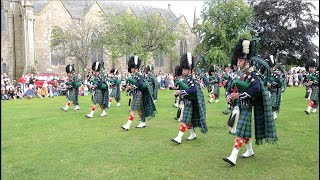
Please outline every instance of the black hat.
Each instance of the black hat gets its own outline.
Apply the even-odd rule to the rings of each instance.
[[[274,56],[272,55],[268,55],[270,56],[266,56],[265,59],[267,61],[270,68],[274,67],[276,63],[275,64]]]
[[[175,77],[183,75],[182,74],[182,69],[180,65],[177,65],[175,68]]]
[[[66,73],[71,73],[75,71],[74,66],[74,64],[70,64],[66,66]]]
[[[209,75],[211,75],[212,72],[215,72],[215,66],[213,65],[211,65],[208,70]]]
[[[305,65],[306,72],[307,71],[309,71],[309,67],[316,67],[316,62],[313,60],[308,60]]]
[[[116,68],[112,69],[111,68],[110,73],[111,73],[115,75],[118,74],[118,69],[114,69]]]
[[[131,72],[131,68],[135,68],[139,69],[141,62],[140,58],[137,56],[131,56],[128,61],[128,72],[132,73]]]
[[[100,71],[101,70],[101,66],[102,66],[101,62],[95,61],[92,65],[92,70],[95,71]]]
[[[151,65],[149,65],[145,67],[145,71],[146,73],[150,71],[153,72],[154,71],[154,67]]]
[[[192,70],[194,66],[195,59],[191,54],[191,52],[189,52],[187,53],[182,55],[180,61],[180,65],[182,69],[190,69]]]
[[[245,59],[249,60],[250,58],[253,54],[253,50],[254,42],[247,39],[240,39],[236,45],[234,50],[233,53],[231,60],[231,65],[237,65],[238,58]]]

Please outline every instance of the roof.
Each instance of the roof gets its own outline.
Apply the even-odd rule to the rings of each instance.
[[[168,9],[163,9],[157,8],[134,4],[134,2],[126,2],[126,3],[119,1],[109,1],[99,0],[95,1],[91,0],[60,0],[70,14],[73,18],[82,18],[87,12],[91,6],[95,3],[97,3],[105,14],[111,13],[113,15],[117,15],[122,13],[130,8],[131,8],[134,14],[138,17],[142,17],[144,13],[143,14],[144,10],[141,8],[150,8],[155,12],[159,13],[163,18],[173,19],[176,20],[177,18],[173,12]],[[41,11],[50,0],[33,0],[34,9],[34,13],[37,13]]]

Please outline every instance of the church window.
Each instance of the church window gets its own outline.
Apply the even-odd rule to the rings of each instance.
[[[180,57],[183,55],[184,51],[183,45],[183,41],[180,40]]]
[[[51,59],[51,65],[65,65],[65,49],[63,44],[60,38],[62,37],[60,37],[63,32],[61,29],[61,28],[56,27],[52,29],[51,36],[51,53],[50,51]]]
[[[93,32],[91,38],[92,43],[93,47],[91,51],[91,63],[94,63],[96,61],[100,61],[98,62],[104,61],[103,56],[103,45],[98,41],[99,39],[99,34],[97,32]]]
[[[186,53],[187,53],[188,48],[187,47],[187,42],[185,39],[184,41],[180,40],[180,56],[181,56]]]
[[[6,63],[2,63],[1,70],[1,74],[5,74],[4,73],[8,74],[7,70]]]

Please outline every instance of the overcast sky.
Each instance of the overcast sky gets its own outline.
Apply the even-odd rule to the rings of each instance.
[[[196,17],[199,18],[203,7],[203,2],[205,1],[198,0],[200,1],[195,0],[185,1],[160,1],[155,0],[151,1],[131,1],[130,3],[144,4],[145,5],[162,8],[164,9],[168,8],[168,4],[170,4],[170,8],[172,12],[176,14],[177,16],[181,15],[185,16],[188,22],[191,27],[193,26],[194,13],[195,7],[196,9]],[[319,1],[317,0],[308,0],[308,2],[312,2],[316,7],[316,11],[315,9],[314,11],[315,14],[319,15]],[[314,40],[314,42],[319,48],[319,38],[318,38]]]

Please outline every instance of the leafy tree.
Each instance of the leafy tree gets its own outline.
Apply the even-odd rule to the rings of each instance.
[[[91,56],[95,49],[102,46],[102,42],[100,41],[99,37],[95,39],[92,39],[92,33],[101,31],[100,27],[97,26],[92,23],[86,21],[80,20],[75,20],[68,24],[67,24],[63,31],[55,31],[52,35],[50,45],[52,49],[58,46],[63,46],[65,49],[66,56],[70,57],[75,60],[78,68],[78,72],[81,73],[83,79],[85,77],[86,69],[90,61]]]
[[[224,1],[219,1],[213,0],[205,2],[201,17],[204,22],[196,27],[200,42],[196,49],[197,53],[206,53],[207,68],[211,64],[220,64],[220,65],[229,63],[232,52],[235,45],[240,38],[251,38],[251,30],[250,26],[253,21],[254,16],[253,9],[251,8],[242,1],[236,0]]]
[[[261,54],[276,54],[277,51],[280,51],[280,61],[287,64],[303,65],[306,60],[311,59],[318,59],[318,55],[316,53],[319,49],[312,41],[313,37],[319,36],[319,16],[312,14],[311,10],[316,7],[310,2],[304,2],[300,0],[261,0],[263,1],[252,2],[256,15],[255,19],[254,28],[261,40]]]
[[[158,14],[150,7],[141,6],[143,7],[139,10],[139,14],[133,14],[127,11],[123,13],[114,16],[111,12],[112,9],[109,9],[108,13],[104,16],[105,22],[105,32],[103,37],[104,43],[111,51],[114,57],[120,57],[127,54],[135,54],[139,56],[143,59],[145,64],[147,59],[154,51],[159,50],[169,54],[173,51],[176,41],[183,35],[179,35],[172,29],[176,28],[173,21],[172,17]]]

